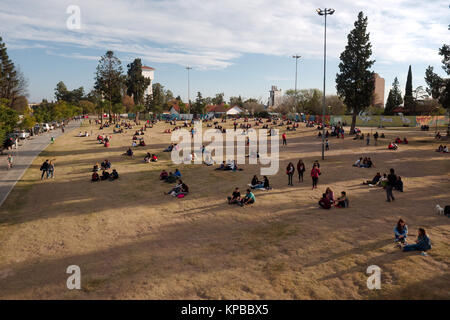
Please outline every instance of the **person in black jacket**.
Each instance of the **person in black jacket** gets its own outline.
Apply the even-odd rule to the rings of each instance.
[[[49,165],[49,161],[48,159],[41,165],[40,169],[42,172],[41,176],[41,180],[45,178],[43,177],[47,177],[47,173]]]
[[[395,199],[393,195],[392,191],[395,186],[397,182],[397,177],[393,168],[391,168],[390,171],[390,173],[387,178],[388,179],[386,189],[387,198],[387,202],[391,202],[391,198],[393,202]]]

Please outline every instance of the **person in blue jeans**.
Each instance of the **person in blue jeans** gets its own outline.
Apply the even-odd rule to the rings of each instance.
[[[408,228],[406,224],[403,219],[399,219],[399,220],[395,228],[394,229],[395,238],[395,242],[399,242],[406,245],[407,243],[406,239],[407,237],[408,232]]]
[[[425,229],[421,228],[419,228],[418,232],[419,232],[416,244],[412,244],[404,246],[403,249],[404,252],[411,251],[422,251],[424,252],[431,249],[431,243],[429,238],[426,234],[426,233]]]

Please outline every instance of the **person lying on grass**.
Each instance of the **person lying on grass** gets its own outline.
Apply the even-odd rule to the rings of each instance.
[[[245,196],[241,199],[240,204],[241,206],[253,204],[255,201],[255,197],[253,193],[252,193],[250,189],[247,189],[247,192]]]
[[[430,250],[432,248],[430,239],[429,238],[426,233],[425,229],[419,227],[418,232],[418,237],[416,243],[417,244],[412,244],[406,245],[402,248],[404,252],[413,251],[422,251],[422,255],[426,255],[426,251]]]
[[[239,190],[240,189],[236,187],[232,194],[232,197],[228,196],[228,203],[231,204],[239,204],[241,200],[241,194]]]

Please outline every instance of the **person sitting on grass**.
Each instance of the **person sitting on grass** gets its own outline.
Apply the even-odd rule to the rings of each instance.
[[[352,165],[355,167],[361,167],[363,163],[361,162],[363,162],[363,158],[361,157]]]
[[[116,180],[119,178],[119,175],[117,171],[115,170],[117,169],[113,169],[111,175],[110,174],[110,179],[111,181]]]
[[[263,187],[263,183],[261,180],[260,182],[258,178],[255,174],[251,181],[250,187],[253,189],[257,188],[261,188]]]
[[[441,144],[438,148],[437,150],[436,148],[436,152],[443,152],[444,148],[445,147]]]
[[[178,179],[177,184],[166,194],[172,195],[176,195],[179,191],[180,193],[181,187],[183,183],[181,179]]]
[[[426,255],[426,251],[430,250],[432,248],[430,240],[426,233],[425,229],[419,227],[418,232],[418,237],[416,243],[417,244],[412,244],[406,245],[402,248],[404,252],[413,251],[422,251],[422,255]]]
[[[100,181],[100,178],[97,172],[95,171],[94,171],[91,178],[91,181],[94,182]]]
[[[403,142],[404,144],[408,144],[409,142],[406,137],[404,137]]]
[[[144,158],[145,163],[149,163],[151,160],[151,154],[148,152]]]
[[[174,176],[177,178],[181,178],[182,176],[181,171],[180,173],[179,169],[176,169],[174,173]]]
[[[384,173],[382,178],[380,180],[378,184],[376,185],[383,187],[381,188],[386,188],[388,183],[388,180],[387,175],[388,174]]]
[[[165,180],[167,179],[169,175],[166,170],[162,170],[162,172],[160,174],[160,180]]]
[[[376,185],[379,181],[381,179],[381,175],[380,172],[377,172],[377,173],[372,180],[368,180],[365,182],[363,182],[363,185]]]
[[[241,199],[241,195],[239,190],[240,189],[236,187],[232,194],[232,197],[228,196],[228,204],[236,204],[240,203]]]
[[[163,152],[171,152],[173,150],[174,146],[173,142],[172,144],[167,147]]]
[[[140,141],[139,146],[146,146],[146,145],[143,139],[141,140]]]
[[[447,146],[444,146],[443,149],[443,151],[441,152],[445,153],[449,153],[449,150]]]
[[[137,144],[135,140],[133,140],[132,143],[132,147],[137,147]]]
[[[128,147],[128,149],[124,155],[128,156],[133,157],[133,152],[130,147],[129,149]]]
[[[389,150],[396,150],[398,149],[398,145],[394,142],[391,142],[388,147]]]
[[[402,244],[406,245],[407,244],[407,240],[406,240],[408,232],[408,228],[406,224],[403,219],[399,219],[395,228],[394,229],[395,241],[396,243],[399,242]]]
[[[176,182],[177,178],[172,172],[169,172],[168,176],[164,181],[169,183],[173,183]]]
[[[323,193],[322,198],[320,199],[318,203],[321,208],[326,209],[330,209],[331,207],[331,202],[328,197],[326,193]]]
[[[110,178],[110,174],[107,170],[103,170],[101,178],[101,180],[108,180]]]
[[[402,181],[400,176],[398,176],[396,181],[394,185],[394,189],[399,191],[402,192],[403,192],[403,181]]]
[[[241,206],[248,205],[255,203],[255,197],[253,193],[252,193],[250,189],[247,189],[246,195],[241,199],[240,204]]]
[[[99,169],[100,171],[99,166],[97,162],[93,167],[93,170],[91,171],[95,172],[99,171]]]
[[[346,193],[347,192],[343,191],[341,192],[341,196],[337,198],[335,202],[335,206],[339,208],[348,208],[349,206],[349,201],[346,195]]]
[[[333,203],[335,199],[334,198],[334,192],[330,189],[332,188],[327,187],[325,193],[327,196],[327,197],[330,201],[331,202]]]

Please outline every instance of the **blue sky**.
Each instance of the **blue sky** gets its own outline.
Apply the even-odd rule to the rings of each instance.
[[[272,0],[250,0],[246,1],[226,0],[217,1],[183,0],[150,1],[100,0],[93,1],[77,0],[48,0],[39,2],[28,0],[3,0],[0,7],[1,35],[7,44],[9,55],[29,80],[29,101],[37,102],[44,98],[51,100],[56,83],[63,80],[69,88],[85,87],[86,92],[93,86],[95,69],[101,55],[111,48],[122,61],[124,66],[135,58],[141,58],[145,64],[155,68],[155,80],[183,98],[187,99],[187,76],[186,65],[191,65],[191,100],[199,90],[205,97],[224,91],[226,98],[237,95],[259,98],[266,102],[271,84],[285,90],[294,87],[295,62],[291,57],[295,53],[303,56],[299,63],[298,88],[322,88],[323,64],[323,19],[314,10],[324,4],[320,1]],[[396,75],[403,90],[409,64],[413,65],[413,87],[424,85],[424,73],[427,66],[432,65],[438,73],[443,74],[438,50],[448,38],[447,19],[449,10],[447,1],[386,0],[380,1],[337,0],[332,2],[335,14],[328,19],[327,93],[335,93],[335,76],[338,71],[339,55],[345,47],[347,35],[361,10],[368,16],[375,63],[373,70],[386,79],[386,94]],[[69,31],[66,22],[70,15],[66,11],[71,4],[80,7],[81,29]]]

